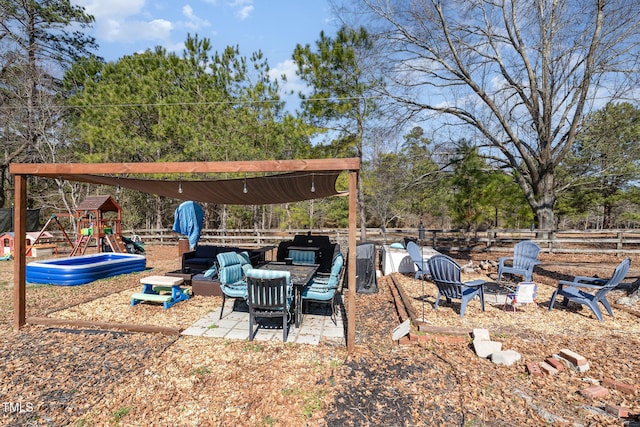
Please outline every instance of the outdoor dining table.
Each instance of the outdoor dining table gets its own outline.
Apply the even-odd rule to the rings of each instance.
[[[301,296],[303,288],[309,283],[319,268],[319,264],[300,264],[298,263],[288,264],[284,262],[269,262],[257,268],[290,272],[291,280],[294,290],[294,319],[296,328],[300,327],[302,319],[302,300]]]

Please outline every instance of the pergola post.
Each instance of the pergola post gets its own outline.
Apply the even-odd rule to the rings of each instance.
[[[349,285],[348,290],[347,313],[348,313],[347,334],[347,351],[352,354],[355,349],[355,304],[356,282],[356,228],[357,220],[356,216],[357,208],[356,204],[357,184],[358,173],[354,171],[349,171],[349,230],[348,245],[349,249],[348,264],[348,281]]]
[[[14,216],[14,319],[14,329],[19,330],[26,322],[26,281],[24,272],[26,267],[26,220],[27,176],[23,175],[15,175],[14,181],[15,185]]]

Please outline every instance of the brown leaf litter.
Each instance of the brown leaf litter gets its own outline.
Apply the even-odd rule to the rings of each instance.
[[[18,332],[12,330],[12,262],[0,263],[0,306],[2,317],[0,355],[0,395],[5,409],[0,416],[1,425],[244,426],[299,426],[548,425],[622,425],[626,422],[603,412],[606,403],[628,407],[637,422],[640,411],[639,397],[612,390],[602,399],[590,400],[578,393],[592,382],[610,378],[640,387],[640,319],[629,311],[614,306],[615,317],[598,322],[588,309],[574,305],[545,309],[558,279],[578,274],[607,276],[619,261],[614,257],[544,255],[533,276],[539,284],[538,307],[520,307],[516,313],[503,310],[503,303],[490,303],[482,313],[477,300],[470,303],[464,318],[459,319],[459,305],[443,303],[434,311],[435,285],[407,276],[395,276],[412,302],[413,309],[429,325],[464,329],[487,328],[493,339],[522,354],[522,360],[511,367],[497,366],[475,355],[469,342],[454,344],[426,340],[414,345],[399,345],[390,338],[400,321],[389,286],[390,277],[380,278],[378,294],[356,294],[356,351],[350,356],[344,348],[322,343],[318,346],[137,333],[29,326]],[[151,303],[130,307],[130,293],[138,291],[140,274],[131,274],[76,287],[28,286],[28,315],[166,326],[185,328],[221,304],[221,297],[196,297],[165,310]],[[583,374],[568,369],[553,376],[529,377],[524,364],[539,361],[565,347],[588,358],[591,369]],[[177,247],[148,246],[148,270],[142,274],[158,274],[178,268]],[[640,270],[634,264],[625,282],[636,280]],[[451,254],[462,264],[470,262],[468,254]],[[487,254],[476,254],[474,262],[487,258]],[[491,270],[481,273],[495,278]]]

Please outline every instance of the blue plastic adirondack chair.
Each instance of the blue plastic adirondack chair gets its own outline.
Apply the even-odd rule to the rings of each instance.
[[[319,274],[314,277],[309,285],[304,287],[301,296],[303,301],[310,301],[322,303],[327,303],[331,304],[332,314],[332,320],[336,325],[336,303],[335,299],[341,276],[343,270],[344,260],[342,253],[338,253],[335,257],[332,264],[331,271],[328,277]]]
[[[605,279],[593,277],[579,276],[574,277],[573,281],[559,281],[558,285],[552,296],[548,309],[551,310],[554,305],[556,297],[560,295],[564,297],[563,306],[567,307],[569,300],[589,307],[599,321],[603,321],[603,316],[598,304],[601,303],[605,308],[609,315],[613,317],[613,313],[610,304],[606,298],[606,294],[620,284],[626,275],[630,267],[631,259],[627,257],[618,265],[610,279]],[[579,288],[596,290],[592,293]]]
[[[500,283],[502,280],[502,275],[506,273],[523,276],[525,282],[532,282],[533,267],[541,262],[537,258],[541,248],[533,241],[528,240],[517,243],[514,247],[514,255],[511,257],[503,257],[499,258],[498,277],[497,281]]]
[[[421,276],[427,276],[429,272],[427,261],[423,257],[421,253],[418,245],[413,241],[409,241],[406,246],[406,248],[412,261],[416,267],[416,271],[414,276],[415,280]]]
[[[436,310],[443,295],[450,304],[452,299],[461,299],[460,317],[463,318],[468,302],[478,296],[480,299],[482,311],[485,311],[484,300],[484,280],[477,280],[466,282],[461,282],[460,267],[453,259],[445,255],[436,255],[427,260],[431,279],[438,288],[438,293],[434,307]]]
[[[219,266],[219,271],[218,276],[223,298],[220,316],[220,320],[223,314],[226,298],[234,298],[234,308],[238,299],[247,299],[247,284],[243,277],[247,267],[243,269],[243,265],[246,265],[245,258],[234,252],[223,252],[216,255]]]
[[[290,272],[264,269],[249,269],[246,274],[247,288],[247,301],[249,308],[249,340],[252,341],[259,327],[259,323],[254,330],[254,323],[257,323],[257,317],[277,318],[281,316],[283,328],[283,341],[286,342],[288,335],[288,324],[291,317],[290,312],[291,305],[293,298],[293,286],[291,281]]]

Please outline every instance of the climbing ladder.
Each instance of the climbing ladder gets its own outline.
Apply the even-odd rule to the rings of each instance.
[[[76,243],[72,250],[70,254],[70,256],[80,255],[84,255],[87,248],[93,236],[91,235],[82,235],[80,239],[76,241]]]
[[[116,235],[112,234],[105,234],[104,237],[105,242],[106,242],[111,249],[112,252],[117,253],[125,253],[126,249],[120,240],[121,239],[118,239]]]

